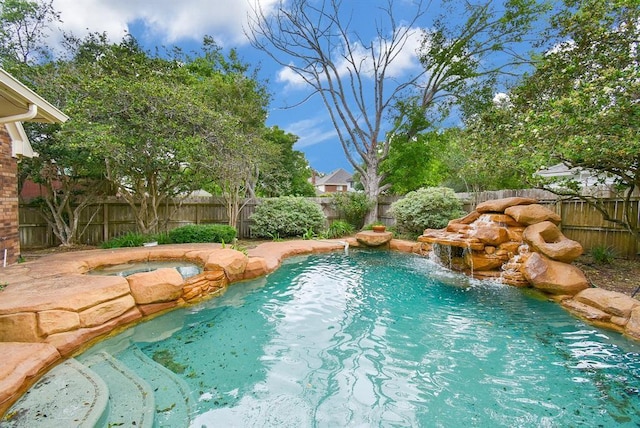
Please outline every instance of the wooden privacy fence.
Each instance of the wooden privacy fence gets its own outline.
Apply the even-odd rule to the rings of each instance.
[[[97,245],[107,240],[137,230],[133,212],[126,202],[112,198],[97,203],[86,208],[81,215],[79,230],[83,232],[79,242],[89,245]],[[159,208],[160,231],[168,231],[187,224],[228,224],[225,201],[219,197],[199,197],[186,199],[179,203],[168,202]],[[51,229],[46,223],[40,214],[41,207],[21,204],[19,209],[20,239],[22,248],[39,248],[55,246],[59,244]],[[258,200],[247,200],[236,226],[239,238],[251,238],[251,221],[249,217],[255,210]],[[337,214],[331,207],[331,198],[324,197],[310,198],[321,206],[329,223],[338,218]],[[390,225],[394,224],[392,219],[387,213],[390,202],[398,198],[386,198],[391,200],[385,203],[385,198],[381,198],[381,204],[387,204],[380,208],[386,215],[385,221]]]
[[[640,248],[639,244],[630,233],[621,227],[610,222],[605,222],[597,211],[584,202],[577,200],[559,200],[551,193],[538,190],[510,190],[496,192],[462,193],[457,195],[464,201],[465,211],[471,211],[478,203],[488,200],[514,196],[531,197],[538,199],[541,203],[561,215],[563,233],[568,237],[581,243],[586,251],[599,246],[609,247],[619,256],[629,258],[636,257]],[[85,230],[79,242],[90,245],[98,245],[104,241],[136,230],[135,220],[131,209],[124,201],[109,199],[88,207],[83,213],[80,223],[80,230]],[[166,231],[188,224],[228,224],[224,200],[218,197],[188,198],[179,204],[170,202],[160,208],[161,231]],[[39,213],[40,208],[21,203],[19,211],[20,219],[20,238],[22,248],[38,248],[55,246],[59,243],[48,226]],[[240,238],[251,238],[251,222],[249,218],[254,211],[258,201],[250,199],[245,206],[236,227]],[[386,225],[392,226],[395,222],[389,211],[391,203],[400,198],[384,196],[379,198],[378,218]],[[321,205],[329,223],[338,218],[337,213],[331,209],[331,198],[321,197],[311,199]],[[618,218],[622,218],[622,203],[620,199],[611,198],[606,201]],[[633,198],[634,216],[639,216],[640,198]]]

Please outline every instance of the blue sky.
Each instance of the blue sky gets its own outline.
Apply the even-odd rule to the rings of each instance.
[[[325,108],[317,96],[299,106],[288,108],[301,102],[309,92],[307,88],[263,53],[251,47],[243,32],[252,0],[53,0],[54,8],[61,13],[61,28],[80,37],[90,31],[107,32],[113,41],[119,41],[126,32],[133,34],[143,46],[150,49],[156,46],[180,46],[186,49],[196,49],[205,35],[210,35],[225,49],[236,47],[244,61],[260,67],[260,77],[270,82],[268,87],[273,96],[267,125],[275,125],[300,137],[295,148],[304,152],[312,168],[321,172],[329,172],[341,167],[353,172],[352,166],[347,161]],[[375,37],[373,22],[383,22],[384,15],[377,6],[386,6],[387,0],[344,0],[345,4],[353,8],[352,23],[354,30],[370,33],[370,37]],[[395,74],[398,79],[415,72],[419,66],[415,53],[419,43],[419,31],[416,27],[415,35],[407,44],[401,55],[397,58]],[[411,15],[415,9],[411,0],[394,0],[401,20],[402,14]],[[259,0],[263,8],[267,11],[278,0]],[[435,14],[436,10],[426,16],[419,25],[428,26],[427,20]]]

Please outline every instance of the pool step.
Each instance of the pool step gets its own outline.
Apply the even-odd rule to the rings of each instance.
[[[108,414],[108,400],[109,392],[107,386],[100,376],[84,365],[74,359],[69,359],[55,367],[47,373],[18,401],[9,409],[0,423],[1,427],[36,427],[40,428],[85,427],[106,426],[106,418]]]
[[[113,427],[118,426],[151,428],[154,422],[155,406],[154,394],[152,388],[142,379],[134,373],[122,363],[106,352],[99,352],[80,360],[93,371],[98,374],[107,385],[109,392],[109,409],[106,426]]]
[[[174,373],[145,355],[137,346],[133,345],[114,356],[144,379],[151,387],[155,395],[155,416],[156,426],[165,426],[169,427],[188,426],[191,412],[191,403],[189,397],[189,388],[185,382]]]

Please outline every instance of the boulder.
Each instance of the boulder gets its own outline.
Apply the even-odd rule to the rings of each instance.
[[[629,318],[632,310],[640,305],[640,301],[633,298],[622,293],[598,288],[589,288],[580,292],[574,296],[574,300],[578,301],[601,310],[611,315],[623,318]]]
[[[25,382],[34,380],[36,376],[50,367],[62,357],[54,346],[44,343],[30,343],[0,342],[0,354],[3,360],[0,366],[0,414],[4,413],[11,404],[16,398],[20,390],[25,387]]]
[[[468,236],[472,238],[476,238],[481,242],[487,245],[493,246],[497,246],[505,242],[509,241],[509,235],[507,229],[499,226],[495,224],[488,224],[479,227],[469,232]]]
[[[563,262],[568,263],[572,262],[582,254],[583,249],[580,243],[566,238],[555,224],[549,221],[545,221],[528,226],[523,233],[523,238],[533,251],[539,252],[552,259]]]
[[[184,280],[177,270],[173,268],[163,268],[148,272],[144,272],[133,274],[127,277],[132,294],[135,300],[136,304],[146,304],[166,302],[178,299],[182,294],[182,287]]]
[[[372,247],[377,247],[385,244],[391,241],[393,234],[390,232],[361,231],[356,234],[356,238],[359,243],[365,246]]]
[[[134,299],[130,294],[122,297],[93,306],[79,313],[81,327],[93,327],[100,326],[111,320],[120,316],[135,307],[135,303]]]
[[[48,310],[46,311],[42,311],[37,314],[38,324],[39,331],[43,336],[79,328],[80,324],[80,319],[77,312],[61,310]]]
[[[461,224],[467,225],[472,223],[477,220],[480,216],[480,213],[477,211],[472,211],[472,212],[461,218],[451,220],[448,222],[448,226],[454,225]]]
[[[416,254],[420,253],[421,247],[419,243],[412,241],[403,240],[395,239],[390,240],[390,249],[393,250],[402,252],[407,253],[416,253]]]
[[[474,271],[486,271],[497,270],[507,261],[503,258],[495,254],[488,254],[485,252],[475,252],[466,252],[464,255],[464,260],[466,265],[470,267]]]
[[[550,221],[556,224],[560,224],[561,220],[559,215],[545,207],[539,204],[531,204],[529,205],[523,205],[508,207],[504,212],[519,223],[525,225],[530,225],[545,221]]]
[[[589,287],[588,281],[582,271],[575,266],[549,259],[537,253],[532,253],[522,265],[522,272],[526,279],[530,282],[533,287],[545,292],[558,295],[573,295]]]
[[[640,340],[640,306],[636,306],[631,312],[630,317],[625,327],[624,332],[627,335],[637,340]]]
[[[478,204],[475,210],[480,213],[494,212],[499,213],[505,212],[506,209],[513,206],[524,205],[536,204],[537,200],[532,198],[516,197],[510,197],[501,199],[491,200]]]
[[[46,338],[46,342],[56,347],[59,353],[64,357],[68,356],[79,349],[82,345],[95,338],[99,337],[112,331],[116,328],[138,320],[143,316],[136,306],[126,312],[101,324],[91,327],[84,328],[53,334]],[[133,303],[133,298],[130,295],[129,297]]]
[[[494,223],[500,226],[517,227],[521,225],[511,217],[505,214],[495,213],[486,213],[482,214],[478,221],[484,223]]]
[[[238,280],[244,278],[244,272],[248,262],[248,256],[239,251],[230,249],[216,249],[209,252],[208,258],[204,268],[205,271],[214,271],[223,269],[230,281]]]
[[[19,312],[18,313],[3,315],[0,316],[0,342],[40,342],[42,341],[38,333],[36,312]]]
[[[577,301],[573,299],[566,299],[561,302],[562,306],[569,310],[573,314],[588,321],[593,322],[608,323],[611,319],[611,314],[584,303]]]

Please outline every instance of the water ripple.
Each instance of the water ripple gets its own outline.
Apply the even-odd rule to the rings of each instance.
[[[292,259],[257,287],[251,282],[234,285],[219,301],[185,315],[184,328],[162,341],[141,345],[150,356],[159,349],[171,349],[176,364],[187,367],[185,380],[192,386],[198,409],[191,426],[424,426],[445,427],[466,425],[475,426],[637,426],[640,422],[640,349],[620,339],[587,326],[539,296],[496,283],[479,282],[445,271],[422,258],[391,253],[353,250],[348,257],[341,253]]]

